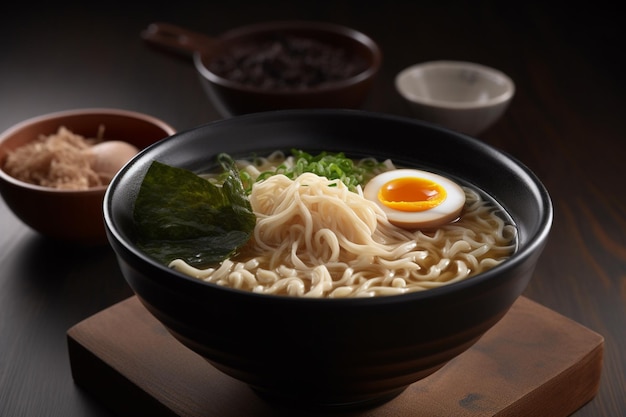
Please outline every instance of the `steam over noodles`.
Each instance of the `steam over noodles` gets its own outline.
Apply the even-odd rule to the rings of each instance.
[[[341,180],[332,180],[310,173],[303,173],[293,180],[282,174],[273,175],[253,185],[249,198],[257,220],[252,238],[237,254],[214,268],[198,269],[179,259],[171,262],[169,266],[188,275],[219,285],[266,294],[327,298],[384,296],[425,290],[463,280],[491,268],[509,257],[515,249],[517,228],[496,213],[501,209],[482,197],[479,191],[463,186],[467,198],[459,220],[429,231],[408,230],[392,225],[382,210],[372,201],[365,199],[360,185],[353,193]],[[278,155],[260,159],[262,164],[245,163],[242,170],[254,178],[269,165],[291,162]],[[386,169],[395,169],[390,161],[386,161]]]

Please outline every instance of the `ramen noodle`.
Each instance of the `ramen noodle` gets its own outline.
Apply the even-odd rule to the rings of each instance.
[[[179,259],[171,262],[171,267],[185,274],[219,285],[265,294],[332,298],[385,296],[431,289],[457,282],[492,268],[506,259],[515,251],[517,228],[502,215],[502,210],[474,189],[463,186],[467,199],[459,220],[429,231],[408,230],[392,225],[382,210],[373,202],[364,198],[360,186],[354,193],[339,180],[329,180],[311,173],[305,173],[292,180],[283,175],[274,175],[254,184],[249,199],[257,220],[252,238],[237,254],[214,268],[198,269]],[[254,173],[257,168],[249,164],[244,170]]]

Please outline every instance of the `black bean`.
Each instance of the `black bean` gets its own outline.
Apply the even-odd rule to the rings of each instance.
[[[271,38],[253,43],[242,44],[232,48],[225,54],[213,60],[208,68],[213,72],[222,77],[244,85],[264,89],[306,89],[341,80],[351,77],[365,70],[366,66],[365,61],[356,56],[350,55],[346,49],[310,38],[287,35],[277,35]]]

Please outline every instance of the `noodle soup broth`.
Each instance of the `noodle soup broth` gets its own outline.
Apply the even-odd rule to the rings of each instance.
[[[219,264],[201,268],[190,265],[181,259],[173,260],[168,266],[187,275],[218,285],[257,293],[288,296],[328,298],[367,297],[396,295],[436,288],[464,280],[494,267],[509,258],[515,251],[517,243],[517,228],[508,214],[494,199],[471,184],[452,178],[463,190],[465,201],[459,217],[440,226],[423,229],[403,228],[392,224],[373,202],[363,196],[363,186],[374,176],[399,169],[392,160],[377,160],[370,157],[351,157],[349,163],[366,169],[346,179],[333,179],[327,165],[318,169],[329,171],[327,178],[310,172],[301,173],[302,160],[283,150],[235,160],[248,192],[248,197],[258,219],[252,238],[232,256]],[[205,172],[201,177],[217,182],[218,174]]]

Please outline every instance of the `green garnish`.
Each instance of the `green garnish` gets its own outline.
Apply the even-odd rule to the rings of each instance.
[[[207,266],[215,264],[235,253],[237,249],[248,241],[257,222],[232,159],[226,155],[220,155],[218,159],[226,174],[223,178],[223,184],[218,186],[190,171],[174,167],[155,161],[150,166],[144,178],[136,200],[133,214],[140,248],[155,259],[165,264],[179,258],[194,266]]]
[[[373,158],[366,158],[362,159],[357,163],[352,159],[345,156],[343,152],[336,153],[324,152],[314,155],[301,150],[292,149],[291,152],[295,160],[294,167],[288,167],[284,164],[279,166],[274,170],[262,172],[258,177],[256,182],[263,180],[273,175],[282,174],[293,180],[301,174],[306,172],[313,173],[319,176],[325,177],[330,180],[340,180],[352,191],[356,190],[357,185],[363,185],[375,175],[377,169],[384,165]],[[242,177],[247,192],[250,192],[252,185],[250,177]]]

